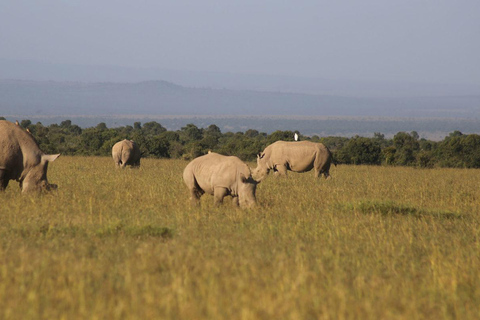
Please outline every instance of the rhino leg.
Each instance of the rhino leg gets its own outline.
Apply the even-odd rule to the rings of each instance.
[[[195,187],[190,190],[190,200],[192,204],[192,205],[197,206],[200,204],[200,197],[203,195],[204,191],[200,189]]]
[[[115,163],[116,168],[124,168],[125,164],[120,160],[116,160]]]
[[[330,163],[326,163],[323,167],[321,172],[320,170],[320,174],[324,173],[323,174],[326,180],[331,179],[331,177],[329,173],[330,165]]]
[[[276,174],[279,176],[287,176],[287,166],[285,165],[275,165],[274,169]]]
[[[325,173],[328,177],[328,173],[324,172],[319,168],[315,168],[315,177],[318,178],[322,176],[323,173],[325,176]]]
[[[314,162],[315,174],[317,178],[321,176],[323,174],[325,178],[326,179],[330,179],[329,170],[330,170],[331,162],[331,156],[328,150],[327,149],[328,153],[326,154],[322,152],[316,154],[316,157]]]
[[[228,193],[227,189],[223,187],[215,187],[214,190],[214,201],[215,205],[218,205],[223,203],[223,199]]]
[[[239,206],[239,197],[237,196],[238,197],[233,197],[232,200],[233,205],[237,207]]]
[[[329,171],[325,171],[317,169],[315,169],[315,177],[318,178],[322,176],[322,173],[326,180],[331,179],[331,177],[329,173]]]
[[[9,181],[8,176],[7,178],[5,170],[0,169],[0,191],[4,191],[8,185]]]

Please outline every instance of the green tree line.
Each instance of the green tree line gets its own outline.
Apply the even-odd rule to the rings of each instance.
[[[22,120],[19,126],[29,130],[43,151],[47,153],[61,153],[65,155],[100,156],[109,156],[114,143],[124,139],[134,140],[139,146],[144,157],[192,159],[206,153],[210,150],[227,155],[234,155],[246,161],[254,161],[257,154],[270,144],[278,140],[293,141],[295,132],[278,130],[269,134],[251,129],[244,132],[230,132],[222,133],[219,127],[213,124],[205,128],[199,128],[193,124],[189,124],[176,131],[170,131],[155,121],[143,123],[136,122],[131,126],[109,128],[103,122],[94,127],[82,128],[68,120],[63,121],[59,124],[43,125],[39,122],[34,124],[29,120]],[[480,168],[480,134],[463,134],[459,131],[454,131],[441,141],[432,141],[420,138],[417,132],[398,132],[390,140],[380,133],[375,133],[373,137],[310,137],[299,134],[299,139],[323,143],[333,152],[335,161],[341,164],[391,165],[400,166],[474,168]]]

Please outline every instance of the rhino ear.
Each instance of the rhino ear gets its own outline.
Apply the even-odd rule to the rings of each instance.
[[[265,153],[258,153],[257,157],[258,159],[262,159],[265,155]]]
[[[53,155],[42,155],[42,160],[50,162],[52,162],[57,159],[60,155],[61,154],[57,154]]]

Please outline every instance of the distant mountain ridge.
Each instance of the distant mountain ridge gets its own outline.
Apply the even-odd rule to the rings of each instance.
[[[12,79],[42,81],[53,81],[62,82],[66,81],[97,82],[133,83],[160,79],[186,87],[260,91],[325,95],[332,95],[346,97],[404,97],[427,96],[451,96],[480,95],[480,84],[430,83],[418,83],[378,80],[329,79],[314,77],[304,77],[285,75],[246,74],[222,72],[182,70],[176,70],[152,67],[148,68],[99,65],[83,65],[52,63],[41,61],[6,59],[0,58],[0,79]]]
[[[199,88],[184,87],[167,81],[148,81],[129,83],[98,82],[94,83],[80,82],[34,81],[19,80],[0,80],[0,114],[47,115],[69,114],[74,115],[96,115],[115,114],[136,115],[140,114],[161,115],[247,115],[304,116],[379,116],[402,117],[446,117],[463,118],[480,117],[480,95],[437,97],[354,97],[329,95],[321,95],[243,90]]]

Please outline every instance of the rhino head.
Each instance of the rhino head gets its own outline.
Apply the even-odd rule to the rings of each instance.
[[[41,158],[39,163],[31,167],[26,175],[21,182],[20,185],[22,189],[22,192],[30,192],[49,191],[58,189],[56,184],[50,184],[47,179],[47,173],[48,163],[52,162],[60,156],[60,154],[50,155],[42,154]]]
[[[253,170],[253,175],[257,181],[260,181],[264,179],[269,173],[271,169],[269,167],[265,158],[265,153],[259,153],[257,156],[257,166],[258,167]]]
[[[257,185],[261,182],[256,180],[251,177],[252,176],[247,177],[241,173],[240,180],[238,184],[238,197],[239,205],[243,208],[250,208],[256,204],[256,198],[255,194]]]

